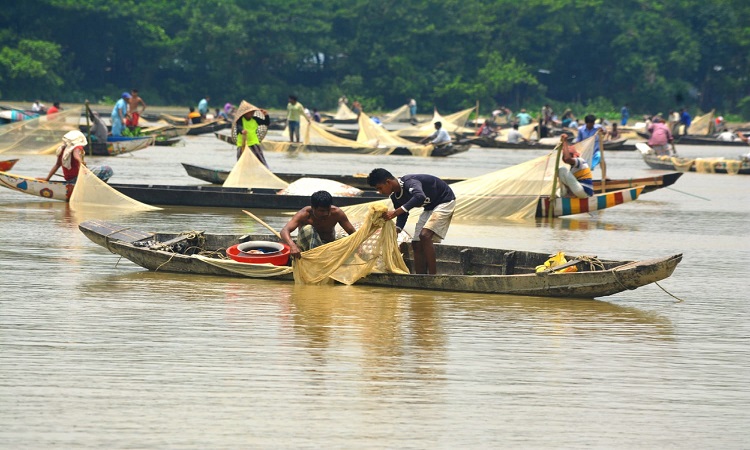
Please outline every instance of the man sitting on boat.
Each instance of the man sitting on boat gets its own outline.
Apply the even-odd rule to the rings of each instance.
[[[562,196],[567,197],[588,198],[594,194],[592,173],[586,160],[579,155],[574,149],[567,145],[567,135],[562,135],[563,144],[562,157],[563,161],[570,166],[570,168],[563,166],[558,169],[558,177],[561,184],[561,190]]]
[[[396,227],[399,232],[404,228],[411,209],[420,207],[424,209],[416,225],[412,244],[414,252],[414,269],[416,274],[436,274],[436,256],[434,244],[442,241],[446,236],[456,205],[456,197],[449,185],[439,178],[431,175],[421,174],[405,175],[398,179],[385,169],[379,168],[373,170],[368,176],[367,182],[370,186],[375,187],[380,194],[389,195],[395,209],[386,212],[382,215],[387,221],[397,217]]]
[[[85,165],[84,160],[84,148],[87,144],[87,140],[84,134],[78,130],[74,130],[67,133],[63,136],[63,144],[59,146],[56,151],[57,159],[55,164],[44,181],[49,181],[61,166],[66,183],[73,184],[76,182],[81,165]],[[89,169],[100,179],[106,182],[113,174],[112,169],[108,166],[96,166]]]
[[[429,136],[421,140],[422,144],[423,143],[429,140],[435,147],[441,147],[445,146],[450,145],[452,141],[450,136],[448,132],[442,128],[442,123],[438,121],[434,124],[436,131]]]
[[[518,123],[514,123],[512,129],[508,131],[507,138],[507,142],[513,144],[517,144],[521,142],[528,142],[528,140],[518,131],[519,127]]]
[[[332,205],[333,201],[332,196],[326,191],[317,191],[311,197],[311,205],[305,207],[298,211],[282,229],[280,233],[282,239],[290,248],[290,253],[293,258],[301,258],[301,252],[315,248],[327,243],[332,242],[336,239],[335,228],[338,224],[350,235],[356,231],[344,211],[337,207]],[[290,235],[294,230],[298,230],[296,244]]]

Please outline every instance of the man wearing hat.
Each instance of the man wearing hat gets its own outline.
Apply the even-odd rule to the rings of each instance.
[[[120,99],[116,103],[111,113],[112,131],[112,136],[121,136],[125,126],[128,115],[128,102],[131,97],[130,93],[126,92],[123,92]]]
[[[260,143],[264,138],[267,132],[270,119],[268,112],[257,107],[243,100],[240,104],[234,116],[235,119],[232,125],[232,136],[235,140],[237,147],[236,157],[238,161],[246,147],[249,148],[260,162],[268,168]]]

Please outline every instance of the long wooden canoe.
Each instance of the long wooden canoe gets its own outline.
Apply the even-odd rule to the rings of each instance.
[[[289,152],[297,152],[299,147],[304,145],[305,150],[309,152],[324,153],[359,154],[363,151],[361,147],[351,147],[335,145],[301,144],[291,144],[288,149]],[[436,157],[444,157],[468,151],[471,145],[469,142],[464,144],[454,144],[450,146],[435,148],[429,156]],[[214,133],[218,140],[234,145],[235,141],[230,135],[223,133]],[[396,147],[391,155],[411,156],[413,154],[405,147]]]
[[[671,157],[665,156],[659,156],[652,153],[643,153],[642,155],[645,163],[651,168],[661,170],[674,170],[679,169],[683,171],[700,172],[696,166],[700,163],[700,159],[690,160],[692,159],[677,159],[678,163],[678,167],[676,166]],[[750,175],[750,160],[746,159],[740,160],[709,158],[705,159],[712,169],[704,172],[709,173],[726,174],[728,173],[746,175]],[[684,161],[684,165],[679,165],[680,161]],[[736,166],[733,171],[732,166]]]
[[[403,288],[495,294],[573,298],[593,298],[606,296],[633,289],[663,280],[671,275],[682,258],[682,254],[642,261],[599,260],[592,257],[566,255],[569,261],[575,261],[576,272],[555,273],[550,271],[535,273],[535,267],[543,264],[550,256],[546,253],[447,245],[435,245],[438,275],[371,274],[360,280],[357,284]],[[93,242],[151,271],[239,277],[244,275],[224,266],[220,267],[194,255],[201,253],[223,254],[228,247],[251,240],[277,241],[274,235],[233,235],[196,232],[188,234],[146,232],[103,221],[94,220],[81,223],[78,228]],[[412,256],[408,244],[401,247],[407,266],[412,267]],[[270,279],[282,281],[291,281],[291,273]],[[587,259],[597,261],[600,265],[588,263]]]
[[[554,149],[557,144],[547,144],[534,141],[528,142],[510,143],[496,140],[492,138],[481,136],[474,136],[463,139],[459,142],[468,142],[481,147],[522,150],[522,149],[537,150],[549,150]],[[620,138],[620,139],[605,141],[604,144],[605,151],[631,151],[636,149],[635,144],[626,144],[627,138]]]
[[[608,192],[640,186],[644,187],[643,193],[651,192],[657,189],[669,186],[675,183],[683,173],[674,172],[656,176],[622,179],[607,179],[606,188]],[[295,173],[275,173],[276,176],[289,183],[305,177],[323,178],[340,182],[364,190],[374,190],[367,183],[367,174],[353,175],[309,174]],[[181,163],[189,176],[209,183],[223,185],[230,171],[209,168]],[[465,178],[440,177],[449,184],[465,180]],[[601,189],[601,180],[594,180],[594,190],[598,193]]]
[[[110,136],[106,143],[102,142],[92,142],[92,149],[93,155],[100,156],[114,156],[143,149],[154,144],[155,140],[154,136],[130,137],[114,137]]]
[[[140,202],[153,205],[173,206],[247,208],[276,209],[294,211],[309,205],[309,196],[289,195],[279,195],[272,189],[229,188],[214,186],[135,185],[131,184],[110,184],[110,186],[127,196]],[[558,198],[554,201],[554,217],[597,211],[608,208],[637,199],[643,189],[642,185],[632,188],[595,195],[587,199],[567,198]],[[67,201],[72,191],[73,186],[59,181],[43,181],[29,177],[0,172],[0,185],[20,192],[45,198]],[[338,206],[348,206],[385,198],[373,192],[367,191],[360,197],[334,197],[334,204]],[[550,206],[549,196],[538,196],[537,200],[536,217],[547,217]],[[502,202],[502,196],[495,199]]]
[[[680,144],[689,145],[718,146],[725,147],[725,146],[732,147],[743,147],[748,148],[748,144],[740,140],[732,141],[721,141],[712,136],[688,135],[684,135],[676,138],[676,142]]]

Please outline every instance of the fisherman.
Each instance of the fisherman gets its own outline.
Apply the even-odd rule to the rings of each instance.
[[[130,93],[131,97],[128,100],[128,105],[129,116],[126,122],[126,126],[131,130],[138,126],[141,115],[145,110],[147,106],[144,100],[140,97],[138,89],[131,89]],[[143,106],[141,110],[137,110],[139,106]]]
[[[585,159],[581,157],[579,153],[572,148],[568,146],[567,140],[568,136],[564,134],[560,136],[563,143],[562,160],[571,167],[561,166],[558,170],[558,175],[561,185],[561,191],[563,196],[574,196],[578,198],[586,198],[590,197],[594,194],[592,173]]]
[[[111,113],[112,136],[122,136],[122,133],[125,127],[126,121],[129,117],[128,112],[128,103],[131,98],[131,94],[127,92],[123,92],[120,99],[116,103]]]
[[[334,241],[336,237],[335,228],[337,224],[350,235],[356,231],[344,211],[333,205],[333,198],[329,192],[320,190],[312,194],[310,206],[305,207],[298,211],[282,229],[280,233],[282,241],[290,247],[290,253],[293,258],[300,258],[303,251],[309,250]],[[292,238],[291,234],[294,230],[298,230],[296,243]]]
[[[438,120],[434,125],[436,131],[429,136],[421,140],[420,142],[423,143],[429,140],[435,147],[444,146],[451,144],[451,138],[449,134],[446,130],[442,129],[442,123]]]
[[[232,123],[232,135],[235,139],[237,147],[236,158],[239,160],[245,148],[249,148],[255,156],[264,166],[268,167],[263,151],[260,144],[267,132],[270,121],[268,112],[262,109],[256,107],[243,100],[240,105],[235,115],[237,119]]]
[[[602,128],[601,124],[596,124],[596,119],[594,115],[588,115],[584,117],[585,124],[579,127],[578,128],[578,133],[574,142],[579,142],[596,135],[594,146],[594,155],[593,153],[591,168],[592,170],[597,167],[601,159],[600,146],[600,139],[599,132]]]
[[[411,209],[420,207],[424,209],[417,222],[412,243],[414,254],[414,269],[417,274],[436,274],[436,257],[434,243],[439,243],[445,238],[456,206],[456,198],[454,193],[447,183],[435,176],[424,174],[405,175],[400,178],[396,178],[388,171],[381,168],[376,168],[367,177],[368,185],[375,187],[380,194],[389,195],[395,209],[382,214],[387,221],[397,217],[396,228],[399,233],[404,228]]]
[[[296,96],[291,94],[288,96],[287,115],[287,123],[288,125],[290,142],[300,142],[300,119],[304,111],[304,107],[298,100]]]
[[[654,116],[652,119],[652,124],[646,129],[650,133],[650,137],[647,143],[654,151],[658,156],[669,156],[674,139],[669,127],[665,124],[663,119],[659,116]]]
[[[513,144],[517,144],[521,142],[528,142],[528,140],[518,131],[519,127],[518,123],[514,123],[511,130],[508,131],[507,136],[507,142]]]
[[[56,163],[50,171],[47,177],[42,180],[49,181],[61,166],[66,184],[75,184],[80,170],[80,165],[85,165],[84,160],[84,149],[88,142],[84,134],[78,130],[74,130],[67,133],[63,136],[63,143],[56,149]],[[96,166],[89,169],[100,179],[106,182],[113,174],[112,169],[108,166]]]

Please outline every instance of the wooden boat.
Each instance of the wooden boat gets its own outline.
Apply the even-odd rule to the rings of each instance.
[[[155,140],[154,136],[131,137],[119,137],[109,136],[106,143],[102,142],[92,142],[92,154],[98,156],[115,156],[120,154],[127,153],[143,149],[153,144]]]
[[[20,159],[12,159],[10,160],[4,160],[0,161],[0,172],[6,172],[12,169],[14,166],[19,160]]]
[[[435,246],[436,251],[438,275],[424,275],[373,273],[359,280],[357,284],[402,288],[494,294],[572,298],[597,298],[635,289],[664,279],[671,275],[682,258],[681,254],[641,261],[600,260],[585,256],[566,256],[571,264],[558,267],[576,267],[576,272],[554,273],[554,270],[537,273],[535,269],[550,257],[544,253],[439,244]],[[151,271],[239,277],[243,275],[194,256],[200,253],[225,254],[226,249],[241,242],[254,241],[278,241],[274,235],[237,235],[196,232],[178,234],[145,232],[103,221],[93,220],[81,223],[78,228],[93,242]],[[412,267],[412,258],[408,244],[401,247],[407,266]],[[271,280],[292,281],[291,273],[271,278]]]
[[[309,177],[326,179],[335,181],[364,190],[375,190],[367,184],[367,174],[349,175],[333,175],[311,174],[289,173],[273,173],[278,177],[288,183],[293,182],[301,178]],[[189,176],[196,178],[209,183],[223,185],[230,171],[207,168],[183,163],[181,163]],[[462,178],[452,178],[440,177],[446,182],[451,183],[465,180]]]
[[[215,132],[219,130],[231,127],[231,123],[225,120],[217,119],[197,124],[187,125],[188,130],[186,135],[197,135]]]
[[[116,184],[110,183],[111,187],[133,199],[150,205],[176,206],[246,208],[277,209],[291,211],[297,210],[309,205],[309,196],[287,195],[278,195],[274,189],[227,188],[216,186],[185,186]],[[555,217],[597,211],[635,200],[644,191],[642,185],[637,187],[599,194],[586,199],[570,198],[555,198],[553,214]],[[72,186],[60,181],[43,181],[29,177],[0,172],[0,185],[28,194],[46,198],[67,201],[72,191]],[[361,197],[334,197],[334,204],[338,206],[347,206],[382,199],[383,197],[371,191],[365,191]],[[536,217],[547,217],[550,206],[549,196],[537,196]],[[502,196],[497,199],[502,202]]]
[[[748,144],[740,140],[732,141],[721,141],[712,136],[690,135],[684,135],[676,138],[677,144],[692,145],[717,146],[726,147],[742,147],[749,148]]]
[[[183,141],[182,137],[180,136],[172,137],[166,138],[168,137],[157,136],[154,142],[154,145],[159,146],[172,146],[177,144]]]
[[[669,186],[675,183],[683,173],[676,172],[656,176],[625,179],[606,179],[606,191],[620,190],[639,186],[644,186],[643,194],[660,188]],[[321,178],[335,181],[364,190],[374,190],[367,183],[367,174],[349,175],[283,173],[275,173],[276,176],[289,183],[305,177]],[[230,171],[208,168],[182,163],[184,168],[189,176],[209,183],[223,185]],[[465,180],[465,178],[440,177],[442,180],[450,184]],[[601,180],[594,180],[594,190],[597,192],[601,190]]]
[[[651,153],[642,153],[644,161],[648,166],[654,169],[671,171],[675,170],[695,172],[699,172],[725,174],[729,173],[736,174],[750,175],[750,162],[747,158],[740,160],[717,158],[708,158],[704,160],[698,159],[692,160],[690,159],[676,158],[677,166],[670,156],[661,156]],[[707,170],[699,170],[701,161],[708,165]]]
[[[467,142],[481,147],[519,150],[523,149],[538,150],[542,149],[547,150],[554,149],[558,142],[551,144],[547,144],[543,142],[533,141],[528,142],[510,143],[496,140],[492,138],[484,136],[473,136],[461,140],[458,142]],[[635,145],[626,143],[626,137],[614,140],[604,141],[604,147],[605,151],[631,151],[636,149]]]
[[[355,154],[362,154],[362,148],[356,147],[350,147],[334,145],[298,144],[292,143],[287,150],[290,152],[297,152],[300,146],[304,145],[305,151],[309,152],[324,153]],[[448,146],[436,148],[430,156],[433,157],[444,157],[468,151],[471,145],[472,144],[455,144]],[[411,156],[413,154],[405,147],[396,147],[391,155]],[[234,145],[235,142],[230,135],[222,133],[214,133],[219,140]]]

